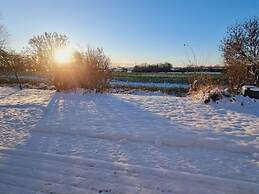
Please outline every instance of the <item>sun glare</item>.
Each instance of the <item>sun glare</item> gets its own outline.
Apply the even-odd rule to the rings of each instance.
[[[65,48],[64,49],[60,49],[56,51],[54,57],[56,62],[60,64],[63,64],[72,62],[73,57],[72,54],[73,54],[71,49]]]

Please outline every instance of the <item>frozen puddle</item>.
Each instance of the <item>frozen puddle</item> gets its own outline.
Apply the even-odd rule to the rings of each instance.
[[[214,114],[217,122],[225,117],[218,113],[216,108],[209,106],[200,108],[196,105],[196,110],[187,108],[178,98],[167,96],[155,96],[116,95],[104,94],[55,93],[51,91],[31,90],[24,90],[3,97],[0,102],[0,127],[4,129],[0,133],[0,193],[132,193],[237,193],[256,193],[259,189],[258,138],[256,142],[258,131],[252,127],[259,125],[257,115],[251,116],[239,115],[243,122],[249,123],[250,127],[237,134],[241,126],[230,121],[224,126],[226,130],[220,125],[210,128],[206,127],[206,120],[203,120],[202,112],[213,108],[209,112]],[[189,115],[193,110],[198,114],[190,126],[191,120],[181,123],[181,119],[188,120],[178,110],[179,118],[173,113],[169,114],[169,109],[174,110],[176,106]],[[197,128],[197,121],[201,127]],[[5,90],[1,87],[0,92]],[[237,137],[232,133],[236,133]]]

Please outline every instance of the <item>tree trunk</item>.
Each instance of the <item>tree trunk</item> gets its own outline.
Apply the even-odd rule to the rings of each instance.
[[[22,90],[22,88],[23,90],[22,85],[18,76],[18,73],[14,70],[15,77],[17,81],[17,82],[19,85],[20,90]]]

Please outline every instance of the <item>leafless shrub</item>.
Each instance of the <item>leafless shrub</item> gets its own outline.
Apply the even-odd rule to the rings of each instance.
[[[223,39],[222,43],[221,48],[227,69],[226,74],[229,80],[230,87],[234,89],[240,89],[241,86],[245,84],[259,84],[259,18],[252,18],[240,24],[237,24],[228,28],[226,37]]]
[[[76,51],[74,55],[74,63],[70,66],[65,69],[57,70],[54,83],[56,87],[61,90],[69,89],[78,87],[83,88],[94,90],[98,92],[104,92],[107,88],[110,76],[110,72],[109,68],[110,64],[110,60],[104,53],[103,49],[98,48],[96,49],[88,48],[87,50],[81,51]]]
[[[192,86],[193,89],[196,90],[205,85],[213,85],[214,83],[212,76],[208,75],[209,74],[196,73],[192,75],[188,78],[188,81]]]

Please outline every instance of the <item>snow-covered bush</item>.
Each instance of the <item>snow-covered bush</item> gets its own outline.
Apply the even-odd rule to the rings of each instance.
[[[194,98],[205,103],[214,102],[215,102],[223,98],[224,97],[231,97],[232,95],[232,91],[229,89],[216,82],[218,81],[213,80],[211,76],[207,75],[198,74],[192,77],[192,83],[188,93],[190,95]]]
[[[203,85],[205,86],[199,88],[199,90],[194,91],[196,92],[191,92],[192,97],[207,104],[207,103],[211,102],[215,102],[224,98],[225,97],[227,98],[232,97],[232,93],[231,92],[228,88],[224,88],[223,86],[211,85],[206,85],[208,86]]]

